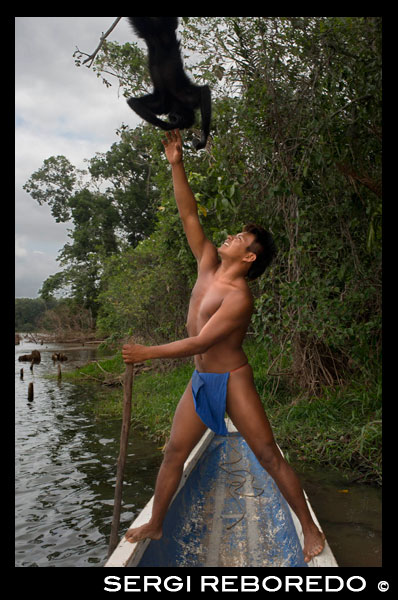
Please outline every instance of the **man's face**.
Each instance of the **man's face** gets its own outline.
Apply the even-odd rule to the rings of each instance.
[[[235,235],[228,235],[227,239],[223,243],[218,249],[218,252],[221,258],[225,257],[241,259],[250,254],[247,249],[254,240],[255,238],[254,234],[246,232],[242,232]]]

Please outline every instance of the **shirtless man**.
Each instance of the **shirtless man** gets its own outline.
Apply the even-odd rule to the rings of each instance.
[[[152,515],[148,524],[127,530],[126,539],[132,543],[145,538],[158,539],[162,536],[162,525],[167,509],[181,479],[184,462],[209,425],[218,433],[223,433],[225,409],[234,424],[256,456],[260,463],[274,479],[281,492],[299,518],[304,534],[304,558],[307,563],[323,550],[325,538],[313,521],[297,476],[281,454],[275,442],[271,427],[254,384],[252,369],[242,348],[242,343],[250,321],[253,309],[253,298],[245,278],[262,273],[273,257],[274,249],[271,236],[260,227],[249,226],[236,235],[230,235],[218,249],[206,238],[198,217],[196,202],[187,180],[182,159],[182,143],[180,134],[178,130],[166,133],[167,140],[163,140],[167,158],[171,165],[175,198],[188,242],[198,264],[198,277],[192,293],[187,320],[188,338],[160,346],[124,345],[122,351],[124,363],[133,363],[155,358],[172,358],[194,356],[196,369],[177,407],[164,457],[156,482]],[[212,397],[213,388],[203,394],[207,377],[221,378],[216,383],[217,390],[225,388],[225,398]],[[255,273],[254,262],[260,262],[260,273]]]

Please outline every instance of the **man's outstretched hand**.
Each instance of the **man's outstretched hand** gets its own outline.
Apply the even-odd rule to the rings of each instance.
[[[132,364],[142,362],[149,358],[148,353],[148,347],[138,344],[125,344],[122,348],[122,355],[123,359],[126,364]]]
[[[178,129],[165,132],[166,138],[161,140],[165,148],[166,157],[171,165],[175,165],[182,162],[182,139],[180,133]]]

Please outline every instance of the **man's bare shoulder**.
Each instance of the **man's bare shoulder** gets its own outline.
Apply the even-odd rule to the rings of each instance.
[[[230,290],[225,294],[224,301],[226,303],[230,306],[234,306],[245,312],[248,311],[252,311],[254,307],[254,299],[251,291],[249,287],[245,281],[242,285],[237,286]]]

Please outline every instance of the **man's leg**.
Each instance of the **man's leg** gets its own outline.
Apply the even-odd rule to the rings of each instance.
[[[131,542],[136,542],[144,538],[159,539],[162,535],[162,526],[168,507],[181,479],[184,464],[190,453],[207,429],[195,411],[190,381],[177,407],[174,417],[169,440],[157,478],[151,519],[148,523],[138,528],[129,529],[126,534],[126,539]]]
[[[304,537],[304,554],[306,562],[321,552],[324,546],[324,535],[318,529],[313,520],[309,511],[299,479],[293,470],[283,457],[276,444],[271,427],[254,384],[252,370],[249,364],[237,371],[231,373],[228,384],[227,403],[227,411],[232,421],[256,456],[260,463],[272,477],[283,495],[299,519],[302,526]]]

